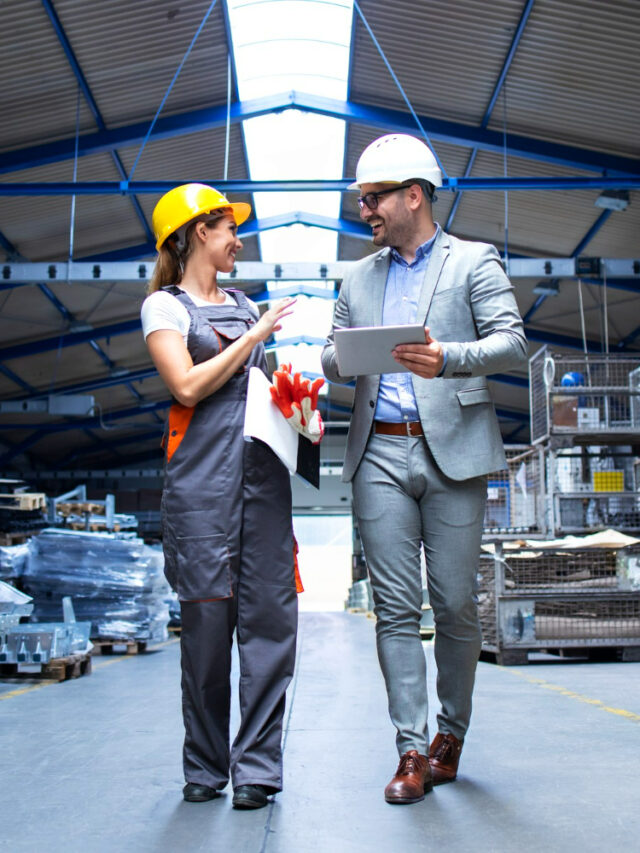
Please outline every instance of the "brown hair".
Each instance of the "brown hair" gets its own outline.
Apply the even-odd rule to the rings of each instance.
[[[207,228],[215,228],[225,217],[222,210],[219,215],[217,211],[214,215],[208,214],[206,220],[204,216],[195,219],[189,223],[185,231],[183,249],[178,249],[178,238],[175,233],[169,236],[160,247],[152,275],[147,286],[147,294],[153,293],[168,285],[177,284],[181,282],[187,260],[193,250],[193,241],[194,229],[197,222],[203,221]]]

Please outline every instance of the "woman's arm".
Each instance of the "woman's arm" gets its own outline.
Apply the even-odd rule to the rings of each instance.
[[[280,321],[291,313],[295,299],[286,299],[278,302],[258,320],[256,324],[219,354],[195,366],[180,333],[174,330],[156,330],[148,335],[146,341],[153,362],[168,389],[174,398],[184,406],[191,407],[220,388],[244,363],[255,346],[281,328]]]

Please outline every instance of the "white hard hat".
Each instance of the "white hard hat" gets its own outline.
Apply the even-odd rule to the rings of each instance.
[[[400,183],[415,178],[425,179],[435,187],[442,187],[442,175],[435,156],[427,145],[415,137],[407,134],[389,134],[376,139],[365,148],[358,161],[355,182],[348,186],[348,190],[359,190],[363,183]]]

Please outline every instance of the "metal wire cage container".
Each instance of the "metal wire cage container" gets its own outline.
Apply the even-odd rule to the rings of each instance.
[[[541,525],[544,514],[544,460],[542,448],[525,445],[512,445],[505,448],[508,468],[489,475],[487,482],[487,501],[483,526],[485,536],[499,535],[507,537],[517,535],[535,535],[541,531]]]
[[[531,437],[533,444],[558,436],[573,437],[579,441],[589,435],[592,443],[606,443],[612,440],[631,443],[640,437],[640,357],[620,354],[591,354],[567,355],[554,352],[544,346],[529,360]]]
[[[593,654],[607,650],[623,660],[640,660],[640,548],[635,555],[628,554],[629,548],[615,550],[607,548],[573,549],[543,549],[527,548],[503,552],[501,545],[497,545],[494,553],[481,555],[478,577],[478,606],[483,635],[483,651],[490,654],[502,665],[527,663],[529,651],[548,651],[565,654]]]
[[[555,535],[573,533],[588,533],[607,528],[614,528],[619,531],[629,533],[640,533],[640,494],[636,480],[635,464],[636,458],[631,447],[616,445],[606,446],[582,446],[547,450],[547,492],[549,500],[549,518]]]

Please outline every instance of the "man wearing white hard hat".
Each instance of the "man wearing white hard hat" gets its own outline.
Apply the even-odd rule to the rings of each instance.
[[[503,444],[486,376],[526,365],[527,345],[513,290],[493,245],[464,241],[444,232],[433,219],[434,188],[442,186],[441,170],[430,148],[415,137],[393,133],[373,141],[361,155],[353,188],[359,191],[360,216],[372,228],[372,241],[381,250],[353,265],[345,276],[335,308],[333,328],[322,355],[323,370],[331,382],[346,383],[355,378],[339,374],[334,342],[334,330],[353,327],[424,324],[424,343],[397,345],[392,355],[405,372],[358,376],[342,478],[352,482],[354,507],[370,576],[375,606],[377,651],[385,682],[400,761],[384,797],[391,804],[418,803],[434,785],[455,780],[462,747],[469,724],[475,671],[481,644],[475,589],[486,495],[486,474],[506,467]],[[419,632],[422,603],[420,549],[426,557],[428,590],[436,627],[435,646],[439,708],[435,737],[429,739],[425,658]]]

